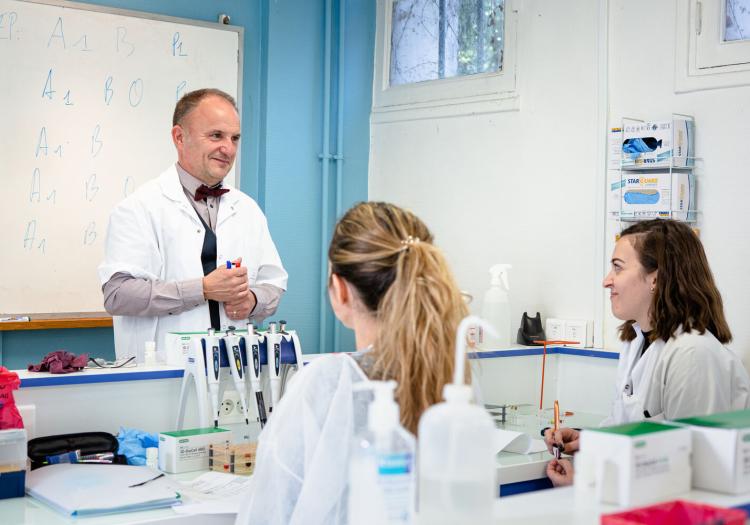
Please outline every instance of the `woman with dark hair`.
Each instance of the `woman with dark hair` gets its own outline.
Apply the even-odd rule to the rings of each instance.
[[[602,285],[609,290],[613,315],[624,322],[619,329],[623,345],[618,364],[616,394],[611,414],[601,425],[614,425],[646,419],[674,419],[748,408],[750,400],[750,380],[744,366],[734,353],[723,345],[731,341],[731,333],[725,319],[721,296],[716,286],[701,242],[689,226],[678,221],[657,219],[637,223],[624,230],[616,244],[611,261],[612,267]],[[554,435],[547,430],[545,438],[549,447],[556,443],[564,447],[565,452],[572,453],[578,449],[578,431],[565,427]],[[572,482],[572,467],[567,460],[553,460],[548,467],[548,475],[555,485]]]

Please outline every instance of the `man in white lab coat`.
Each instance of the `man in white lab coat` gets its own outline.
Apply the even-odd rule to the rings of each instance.
[[[286,287],[287,276],[269,232],[266,219],[255,201],[240,191],[222,184],[234,164],[240,137],[239,116],[234,99],[224,92],[213,89],[202,89],[185,94],[176,105],[173,120],[172,136],[177,152],[177,162],[157,177],[142,186],[116,206],[110,217],[105,248],[105,258],[98,269],[103,291],[105,309],[114,316],[115,348],[118,356],[135,355],[142,361],[144,342],[155,340],[158,352],[164,352],[165,334],[174,331],[198,331],[212,327],[218,330],[230,324],[240,324],[249,318],[259,320],[273,314]]]

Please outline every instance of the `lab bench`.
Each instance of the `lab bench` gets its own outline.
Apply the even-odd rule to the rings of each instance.
[[[83,372],[59,376],[20,371],[21,389],[14,393],[18,405],[32,411],[35,415],[29,429],[31,436],[36,436],[100,430],[115,433],[120,426],[139,428],[151,432],[157,432],[173,426],[183,373],[181,368],[163,366],[147,367],[140,366],[135,368],[107,369],[87,369]],[[564,410],[576,410],[576,415],[564,424],[571,426],[593,426],[598,420],[578,421],[574,418],[595,418],[594,413],[605,413],[616,371],[617,353],[565,348],[548,349],[546,360],[545,405],[558,398]],[[471,354],[471,364],[486,403],[521,402],[538,402],[542,348],[527,347]],[[502,452],[496,457],[500,492],[504,496],[548,486],[544,469],[551,456],[545,452],[523,455]],[[177,515],[170,508],[86,519],[86,525],[116,525],[132,523],[195,524],[219,525],[233,522],[235,517],[227,515],[189,516]],[[42,503],[26,497],[0,501],[0,514],[3,524],[67,524],[81,521],[63,517]],[[188,403],[185,427],[199,427],[195,403]],[[533,437],[539,437],[540,422],[529,419],[521,425]],[[595,396],[578,391],[581,376],[587,376],[586,386],[599,390]],[[524,496],[509,496],[500,501],[511,501]],[[499,508],[505,513],[509,507],[503,504]],[[522,430],[510,425],[511,430]]]

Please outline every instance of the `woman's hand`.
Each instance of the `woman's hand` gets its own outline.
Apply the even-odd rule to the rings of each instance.
[[[574,471],[572,462],[567,459],[553,459],[548,464],[546,470],[547,475],[555,487],[571,485],[573,483]]]
[[[560,447],[561,451],[567,454],[573,454],[579,450],[579,442],[580,432],[572,428],[564,427],[555,432],[552,428],[545,430],[544,440],[550,454],[553,454],[553,445],[557,445]]]

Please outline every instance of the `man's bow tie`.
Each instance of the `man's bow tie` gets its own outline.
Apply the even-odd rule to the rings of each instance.
[[[209,187],[204,184],[196,189],[194,198],[196,201],[203,200],[210,196],[219,198],[222,194],[229,192],[231,190],[222,188],[219,186],[213,187]]]

